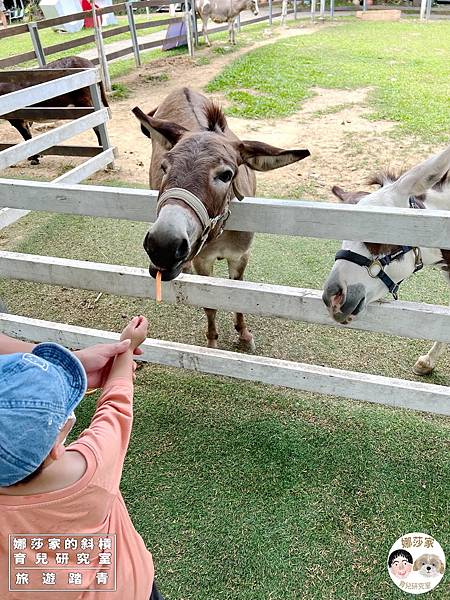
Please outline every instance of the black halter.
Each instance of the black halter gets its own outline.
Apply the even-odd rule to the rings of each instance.
[[[419,271],[423,266],[420,249],[417,247],[405,246],[401,246],[401,248],[391,253],[375,259],[370,259],[363,255],[347,250],[341,250],[336,253],[335,260],[345,260],[366,268],[371,278],[378,278],[384,283],[396,301],[398,298],[398,289],[403,280],[396,284],[386,273],[383,268],[388,265],[393,261],[401,258],[413,250],[415,257],[415,267],[413,273]],[[409,202],[410,208],[424,209],[425,205],[419,200],[414,197],[410,197]]]

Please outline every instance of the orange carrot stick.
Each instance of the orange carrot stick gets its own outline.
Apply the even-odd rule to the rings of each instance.
[[[161,277],[161,271],[158,271],[156,275],[156,284],[155,297],[157,302],[161,302],[162,298],[162,294]]]

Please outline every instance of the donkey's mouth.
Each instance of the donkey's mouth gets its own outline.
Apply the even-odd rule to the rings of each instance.
[[[362,298],[359,302],[355,308],[350,314],[346,313],[338,312],[332,312],[330,313],[333,319],[337,322],[342,325],[346,325],[350,323],[362,312],[365,307],[365,298]]]
[[[176,265],[170,269],[160,269],[156,267],[151,263],[149,267],[149,274],[155,279],[159,270],[161,273],[161,277],[162,281],[170,281],[176,278],[181,273],[184,263],[180,263]]]

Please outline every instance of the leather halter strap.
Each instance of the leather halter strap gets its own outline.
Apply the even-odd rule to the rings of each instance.
[[[341,250],[336,253],[335,260],[346,260],[360,266],[365,267],[372,278],[379,278],[385,285],[396,301],[398,298],[398,293],[399,287],[403,280],[397,283],[390,278],[384,270],[384,267],[388,265],[393,261],[401,258],[406,254],[413,250],[415,258],[415,267],[413,273],[419,271],[423,266],[420,248],[408,246],[401,246],[401,248],[391,253],[376,259],[371,259],[363,255],[347,250]],[[426,209],[425,204],[420,200],[412,196],[408,199],[410,208],[421,209]]]
[[[217,236],[218,237],[223,231],[225,223],[230,214],[229,203],[227,203],[225,210],[220,214],[215,217],[210,218],[205,206],[203,202],[193,193],[183,188],[171,188],[164,191],[159,197],[157,203],[157,217],[164,203],[169,199],[181,200],[192,209],[200,221],[203,230],[195,256],[200,252],[210,233],[221,220],[221,228]]]

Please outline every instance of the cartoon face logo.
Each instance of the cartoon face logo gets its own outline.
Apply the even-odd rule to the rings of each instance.
[[[389,551],[387,565],[388,573],[394,584],[404,592],[415,595],[426,594],[438,586],[444,576],[446,564],[445,554],[440,544],[435,538],[428,534],[420,532],[404,533],[392,546]]]
[[[402,549],[398,549],[391,553],[388,560],[388,564],[392,574],[399,579],[406,579],[412,570],[413,568],[413,560],[412,555],[407,551]]]
[[[445,568],[443,563],[437,555],[433,554],[423,554],[414,561],[413,570],[419,572],[423,576],[429,578],[435,577],[444,573]]]

